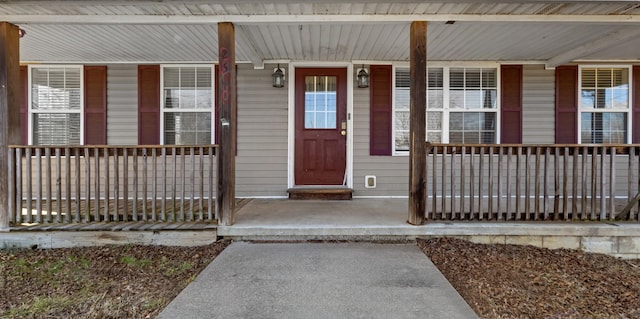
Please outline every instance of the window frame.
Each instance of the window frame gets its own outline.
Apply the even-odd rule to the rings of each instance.
[[[438,63],[427,63],[427,73],[430,68],[441,68],[443,71],[443,90],[442,94],[443,102],[443,107],[434,111],[442,113],[442,144],[449,144],[449,138],[450,132],[449,127],[450,113],[476,113],[480,112],[495,113],[496,129],[495,139],[498,144],[501,136],[501,74],[500,63],[490,62],[442,62]],[[472,68],[487,69],[496,69],[496,107],[493,109],[470,109],[462,108],[456,109],[450,108],[450,69],[461,68],[468,69]],[[396,63],[392,65],[392,82],[391,86],[392,92],[392,156],[408,156],[410,151],[400,150],[396,150],[396,115],[397,111],[396,104],[396,75],[397,69],[404,69],[409,68],[409,63]],[[428,122],[428,117],[424,126],[428,130],[426,126]],[[428,95],[428,87],[426,91]]]
[[[582,113],[627,113],[626,125],[625,144],[631,144],[633,128],[632,124],[633,108],[633,89],[634,85],[633,80],[633,70],[632,65],[628,64],[578,64],[577,95],[577,143],[579,144],[583,144],[582,137]],[[613,108],[609,109],[604,108],[600,109],[596,108],[583,108],[582,100],[581,96],[582,92],[582,75],[583,69],[614,69],[612,68],[624,69],[628,69],[628,104],[626,109],[617,109]]]
[[[33,114],[80,114],[80,130],[79,134],[80,138],[80,145],[84,145],[85,143],[84,115],[85,107],[85,96],[84,69],[84,65],[78,64],[38,64],[36,65],[28,65],[28,70],[27,74],[28,80],[28,95],[27,114],[28,136],[28,145],[34,145],[33,118]],[[51,110],[47,111],[39,110],[35,110],[32,108],[33,98],[33,69],[71,69],[75,68],[79,69],[79,81],[80,85],[79,89],[80,93],[80,108],[77,110]],[[54,144],[62,146],[66,144]]]
[[[206,113],[205,109],[173,109],[165,107],[165,85],[164,78],[165,74],[164,70],[167,68],[184,68],[188,67],[193,68],[201,68],[206,67],[211,69],[211,98],[212,104],[209,110],[211,114],[211,137],[210,144],[215,144],[216,136],[216,129],[215,125],[216,121],[215,116],[216,118],[216,77],[217,79],[215,64],[160,64],[160,126],[159,124],[160,145],[181,145],[179,144],[165,144],[165,113]]]

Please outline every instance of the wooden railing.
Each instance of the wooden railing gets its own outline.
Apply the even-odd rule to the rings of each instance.
[[[622,216],[624,220],[639,221],[640,211],[638,204],[628,206],[633,208],[626,214],[619,214],[640,191],[640,145],[483,145],[435,144],[427,143],[427,162],[426,185],[427,191],[426,218],[433,220],[612,220]]]
[[[9,146],[9,168],[9,180],[16,182],[9,187],[9,221],[14,224],[25,223],[127,222],[134,221],[168,222],[191,221],[215,221],[216,173],[216,156],[217,145],[200,145],[196,146],[87,146],[69,147]]]

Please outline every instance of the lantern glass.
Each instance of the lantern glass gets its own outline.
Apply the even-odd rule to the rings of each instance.
[[[284,73],[281,68],[280,70],[279,64],[277,68],[272,74],[273,80],[273,87],[277,87],[279,88],[284,86]]]
[[[358,87],[361,88],[365,88],[369,87],[369,75],[366,69],[363,68],[358,72],[357,77]]]

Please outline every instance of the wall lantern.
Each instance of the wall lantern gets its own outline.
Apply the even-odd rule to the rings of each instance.
[[[359,69],[357,71],[357,79],[358,87],[361,88],[365,88],[369,87],[369,75],[368,71],[364,67],[364,65]]]
[[[26,35],[26,31],[23,29],[20,28],[18,29],[19,33],[19,38],[21,38],[25,36]]]
[[[284,71],[280,68],[279,63],[277,67],[272,74],[273,86],[279,88],[284,87],[285,75]]]

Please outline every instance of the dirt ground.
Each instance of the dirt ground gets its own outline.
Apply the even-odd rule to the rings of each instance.
[[[621,260],[606,255],[585,253],[580,251],[560,249],[552,250],[528,246],[475,244],[456,239],[438,238],[439,239],[419,240],[418,244],[473,309],[483,318],[640,318],[640,260]]]
[[[139,246],[135,245],[95,247],[64,249],[45,249],[0,251],[0,318],[153,318],[228,245],[230,241],[220,241],[207,246],[191,247]]]
[[[64,249],[0,251],[0,318],[153,318],[228,245],[230,241],[221,241],[211,245],[198,247],[116,246]],[[419,245],[471,306],[483,318],[640,318],[640,260],[620,260],[612,257],[569,250],[549,250],[526,246],[473,244],[462,240],[441,238],[417,241]]]

